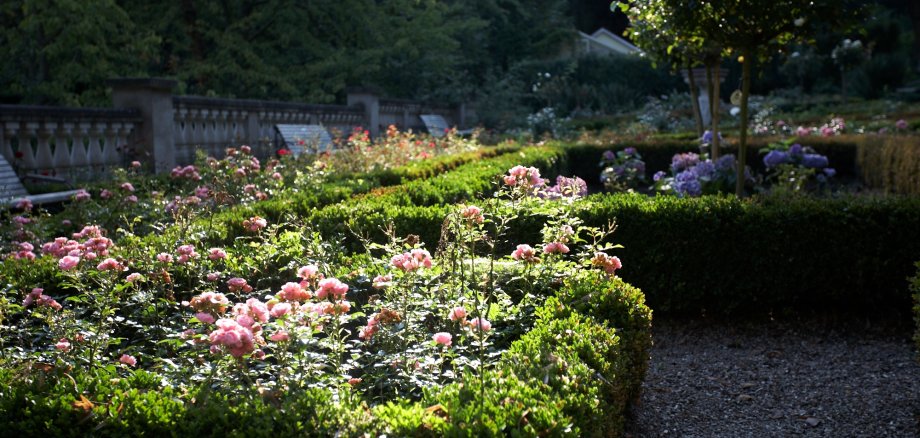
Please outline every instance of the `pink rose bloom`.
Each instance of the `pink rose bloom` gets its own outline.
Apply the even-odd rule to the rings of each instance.
[[[28,211],[32,209],[33,207],[33,203],[28,199],[23,198],[23,199],[18,200],[16,203],[15,208]]]
[[[608,275],[615,276],[615,271],[622,268],[622,264],[619,258],[615,256],[612,257],[602,252],[596,252],[591,261],[593,265],[602,268]]]
[[[181,255],[188,255],[193,256],[191,255],[196,254],[193,245],[182,245],[177,248],[177,253]]]
[[[132,367],[136,366],[136,358],[130,355],[124,354],[120,357],[119,361],[122,363]]]
[[[133,195],[130,195],[126,197],[125,196],[124,200],[129,203],[131,203],[133,204],[138,202],[138,200],[137,196]]]
[[[291,303],[278,303],[273,306],[270,311],[271,316],[275,318],[279,318],[289,313],[292,309]]]
[[[206,279],[211,282],[218,281],[219,279],[219,273],[212,272],[207,274],[206,275]]]
[[[56,349],[63,352],[67,352],[71,350],[71,343],[65,338],[61,338],[55,345]]]
[[[503,177],[504,184],[509,186],[513,186],[517,183],[515,177],[508,175],[507,175]]]
[[[173,260],[173,256],[167,253],[159,253],[156,257],[159,262],[166,263],[171,263]]]
[[[455,321],[462,320],[467,316],[467,310],[463,307],[460,306],[453,308],[450,312],[448,316],[451,321]]]
[[[254,341],[254,335],[250,329],[241,325],[235,320],[225,318],[216,321],[217,329],[209,334],[209,339],[212,345],[212,351],[220,351],[220,347],[226,348],[232,356],[239,358],[253,351],[255,346]]]
[[[246,301],[246,305],[249,311],[248,313],[254,318],[260,322],[266,322],[269,320],[270,314],[269,310],[266,304],[255,298],[251,298]]]
[[[895,125],[898,130],[904,130],[908,129],[908,125],[909,126],[907,121],[903,119],[900,119],[896,121]]]
[[[380,275],[376,276],[373,280],[372,287],[376,289],[383,289],[388,287],[392,285],[392,275],[386,274],[388,275]]]
[[[126,269],[125,267],[121,265],[118,261],[112,258],[107,258],[97,265],[97,269],[101,271],[112,270],[118,271],[122,271]]]
[[[246,170],[242,168],[239,168],[234,171],[234,176],[241,178],[246,176]]]
[[[348,384],[352,386],[355,386],[359,384],[364,380],[360,378],[351,378],[348,380]]]
[[[132,161],[131,163],[131,167],[133,168],[137,168],[141,167],[141,163],[138,161]]]
[[[243,221],[243,227],[249,231],[257,232],[267,226],[267,221],[259,216],[256,216],[249,219]]]
[[[121,189],[129,192],[133,192],[136,190],[130,182],[125,182],[120,185],[120,187]]]
[[[487,332],[491,330],[491,324],[487,319],[477,317],[471,320],[468,324],[471,328],[478,329],[483,330],[481,331]]]
[[[60,269],[66,271],[72,270],[74,268],[78,265],[80,261],[80,257],[67,255],[60,259],[58,264]]]
[[[80,189],[73,195],[73,199],[78,202],[86,201],[90,199],[91,198],[91,194],[84,189]]]
[[[108,199],[112,197],[113,195],[114,194],[110,191],[106,189],[104,189],[100,191],[100,198],[104,199]]]
[[[209,251],[208,258],[211,260],[216,260],[225,259],[227,256],[227,254],[223,249],[219,248],[211,248]]]
[[[195,314],[195,318],[199,320],[201,322],[207,324],[211,324],[215,322],[215,317],[209,313],[203,312],[199,312]]]
[[[210,189],[206,186],[200,186],[195,189],[194,194],[199,198],[203,199],[207,199],[210,195]]]
[[[434,334],[432,338],[436,343],[442,345],[446,346],[450,346],[452,342],[452,335],[448,333],[444,332],[440,332]]]
[[[311,298],[312,294],[307,290],[304,289],[301,284],[293,282],[288,282],[282,286],[282,291],[277,295],[282,299],[288,301],[293,301],[297,302],[304,301]]]
[[[71,220],[65,219],[61,221],[61,224],[65,226],[71,226],[72,224]]]
[[[127,276],[126,281],[130,283],[134,283],[142,280],[143,279],[142,274],[134,272],[136,273],[132,273]]]
[[[290,338],[289,333],[283,330],[279,330],[274,333],[269,337],[271,341],[278,342],[284,342],[289,340]]]
[[[248,184],[243,187],[243,191],[246,193],[252,193],[256,191],[256,186],[253,184]]]
[[[564,244],[559,242],[552,242],[544,246],[544,252],[547,254],[565,254],[570,251],[568,247]]]
[[[344,297],[349,288],[348,285],[343,283],[335,278],[322,279],[318,284],[318,288],[316,294],[319,299],[325,299],[328,295],[336,299],[340,299]]]
[[[304,280],[308,280],[312,279],[316,277],[318,272],[318,266],[310,264],[310,265],[304,266],[298,269],[297,273],[298,277],[302,278]]]
[[[251,154],[251,147],[247,145],[242,145],[240,148],[240,152],[241,152],[244,154]]]
[[[248,285],[246,280],[241,278],[235,277],[237,278],[232,278],[227,281],[228,287],[231,292],[237,292],[241,291],[246,292],[252,292],[252,286]]]
[[[536,257],[536,252],[530,245],[524,244],[520,244],[512,253],[511,255],[514,260],[524,261],[530,263],[535,263],[539,261],[539,258]]]
[[[271,176],[272,179],[276,180],[280,180],[282,179],[282,175],[278,172],[274,172]]]
[[[463,208],[460,213],[463,218],[468,220],[474,223],[483,223],[483,217],[481,208],[471,205]]]

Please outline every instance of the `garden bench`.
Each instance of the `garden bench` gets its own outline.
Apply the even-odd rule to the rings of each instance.
[[[322,125],[305,125],[279,124],[275,126],[275,144],[278,149],[284,148],[290,150],[294,156],[298,156],[306,151],[315,153],[324,152],[332,152],[334,145],[332,138],[328,131]]]
[[[424,114],[419,116],[423,122],[429,134],[433,137],[439,138],[444,136],[446,132],[450,127],[447,121],[442,115],[434,114]],[[472,130],[458,130],[457,133],[462,136],[468,135],[472,134]]]
[[[7,160],[0,154],[0,206],[6,208],[14,206],[21,200],[26,199],[35,205],[58,202],[70,199],[79,190],[71,190],[34,195],[30,195],[26,190],[16,172]],[[64,179],[41,175],[30,174],[22,178],[28,179],[49,182],[67,183]]]

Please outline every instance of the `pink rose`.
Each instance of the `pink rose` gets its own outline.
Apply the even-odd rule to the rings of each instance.
[[[136,358],[130,355],[124,354],[119,359],[120,362],[129,366],[134,367],[136,364]]]
[[[487,319],[477,317],[470,321],[469,321],[468,325],[472,328],[481,330],[487,332],[491,330],[491,324]]]
[[[58,264],[60,269],[66,271],[72,270],[74,268],[78,265],[80,261],[80,257],[67,255],[60,259]]]
[[[434,334],[432,338],[436,343],[442,345],[446,346],[450,346],[452,342],[452,335],[448,333],[444,332],[440,332]]]
[[[455,321],[462,320],[467,316],[467,310],[463,307],[460,306],[453,308],[450,312],[448,316],[451,321]]]

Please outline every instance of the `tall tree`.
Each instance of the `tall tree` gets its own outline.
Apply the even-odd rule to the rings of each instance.
[[[0,3],[0,56],[4,61],[0,69],[0,88],[3,100],[18,103],[43,104],[57,103],[75,106],[104,105],[108,100],[105,93],[104,81],[112,77],[143,73],[146,61],[155,56],[154,47],[158,40],[151,32],[143,31],[133,23],[127,13],[112,0],[8,0]]]

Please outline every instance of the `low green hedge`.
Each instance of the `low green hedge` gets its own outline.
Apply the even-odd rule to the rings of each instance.
[[[903,280],[911,275],[916,254],[915,242],[920,242],[920,198],[848,196],[833,199],[801,197],[738,200],[732,197],[679,198],[664,196],[652,198],[640,195],[599,194],[577,202],[578,215],[587,225],[602,226],[615,219],[618,228],[612,239],[626,247],[617,253],[626,263],[619,273],[625,280],[642,288],[655,311],[677,314],[716,313],[726,315],[791,310],[808,312],[830,309],[878,312],[890,307],[909,309],[909,297]],[[410,207],[378,205],[374,206],[352,206],[333,215],[321,210],[315,217],[320,228],[336,229],[338,221],[349,221],[355,232],[380,238],[379,226],[392,221],[398,233],[414,233],[427,242],[438,241],[442,218],[450,206]],[[521,215],[510,229],[512,242],[533,244],[539,242],[543,218]],[[498,253],[509,253],[513,248],[498,248]]]
[[[611,282],[595,270],[572,278],[539,310],[535,328],[513,343],[495,368],[480,375],[467,374],[462,382],[428,389],[420,401],[397,400],[371,407],[344,387],[339,398],[322,389],[304,389],[282,394],[248,392],[231,395],[209,391],[207,386],[181,390],[163,386],[157,375],[146,371],[120,372],[113,366],[92,371],[58,369],[38,364],[17,369],[0,368],[0,422],[9,436],[192,436],[196,435],[263,436],[353,436],[376,435],[409,436],[621,436],[628,402],[637,399],[649,358],[651,311],[645,306],[642,292],[616,278]]]

